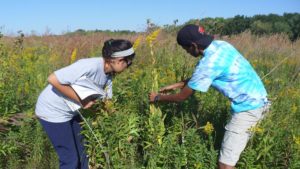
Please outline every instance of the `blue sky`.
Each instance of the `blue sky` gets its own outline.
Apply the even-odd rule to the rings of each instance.
[[[300,0],[209,0],[143,0],[107,0],[105,1],[97,0],[26,0],[22,1],[18,0],[7,0],[1,2],[0,13],[0,31],[5,34],[13,34],[20,30],[27,34],[34,30],[38,34],[42,34],[47,30],[54,34],[60,34],[67,31],[73,31],[79,29],[92,30],[96,29],[127,30],[143,31],[146,26],[146,20],[149,19],[153,22],[159,25],[172,24],[175,19],[179,19],[179,25],[191,19],[196,19],[208,17],[222,17],[226,18],[238,15],[252,16],[256,14],[268,14],[272,13],[281,15],[286,12],[287,13],[295,12],[300,13]]]

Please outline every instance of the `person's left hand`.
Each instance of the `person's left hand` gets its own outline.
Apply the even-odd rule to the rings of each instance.
[[[152,92],[150,93],[149,94],[149,101],[150,103],[154,103],[154,101],[155,97],[159,94],[158,93]]]
[[[87,109],[91,107],[92,107],[93,104],[95,104],[96,100],[92,100],[87,102],[83,105],[83,109]]]

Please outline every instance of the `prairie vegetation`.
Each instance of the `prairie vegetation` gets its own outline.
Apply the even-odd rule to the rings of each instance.
[[[90,110],[86,110],[82,113],[88,120],[101,143],[104,149],[95,140],[87,128],[83,132],[88,142],[87,146],[91,168],[108,168],[103,152],[107,150],[110,160],[111,168],[129,169],[136,168],[190,168],[201,169],[216,168],[219,150],[224,132],[224,127],[230,116],[230,107],[227,99],[212,88],[206,93],[197,92],[185,102],[177,103],[149,105],[147,96],[150,91],[155,90],[162,86],[187,78],[191,75],[197,59],[191,57],[176,44],[176,37],[163,29],[161,31],[138,34],[112,34],[108,35],[102,32],[97,32],[86,34],[73,34],[58,36],[49,35],[24,37],[21,33],[18,37],[0,37],[0,44],[0,135],[0,168],[18,169],[23,168],[34,169],[58,168],[57,157],[50,143],[34,115],[35,102],[39,94],[46,85],[48,75],[55,70],[81,58],[100,56],[103,42],[110,38],[124,38],[134,41],[139,38],[138,43],[135,47],[137,56],[132,67],[114,78],[114,97],[112,101],[97,104]],[[283,34],[265,35],[253,35],[248,31],[241,34],[217,38],[231,42],[250,62],[262,78],[272,102],[271,110],[264,121],[257,127],[253,129],[254,135],[240,159],[237,168],[300,168],[300,63],[300,40],[291,42],[288,35]]]

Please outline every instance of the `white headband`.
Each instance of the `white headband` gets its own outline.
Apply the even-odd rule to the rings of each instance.
[[[129,48],[129,49],[117,52],[115,52],[110,56],[116,58],[120,57],[124,57],[129,56],[133,54],[134,54],[134,52],[133,48]]]

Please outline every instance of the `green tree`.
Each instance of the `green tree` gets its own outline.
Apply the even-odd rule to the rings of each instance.
[[[231,18],[227,19],[223,29],[222,34],[225,35],[237,34],[241,33],[250,28],[251,20],[250,18],[243,16],[238,15],[233,18]]]
[[[255,21],[254,21],[251,26],[251,28],[250,28],[252,33],[260,35],[265,34],[269,34],[271,32],[272,28],[272,24],[267,22],[265,22],[265,23],[259,20]]]
[[[295,39],[299,38],[300,34],[300,14],[296,13],[286,13],[282,16],[287,20],[288,26],[289,24],[291,34],[290,36],[291,40],[297,40]]]

